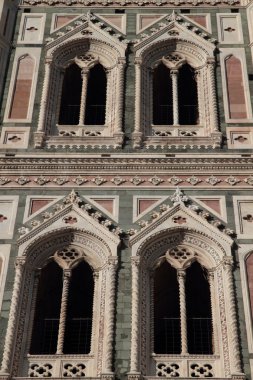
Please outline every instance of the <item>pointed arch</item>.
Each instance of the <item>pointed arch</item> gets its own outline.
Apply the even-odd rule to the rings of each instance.
[[[47,369],[50,377],[65,377],[71,367],[74,371],[82,370],[82,376],[97,377],[102,373],[112,370],[112,350],[114,303],[105,304],[105,293],[111,301],[115,295],[115,280],[117,260],[117,248],[112,252],[110,248],[99,234],[99,230],[94,233],[90,231],[72,228],[63,228],[53,229],[34,238],[33,234],[21,247],[17,261],[22,265],[17,267],[14,285],[14,295],[12,301],[12,312],[17,318],[10,317],[6,338],[4,358],[2,366],[6,371],[12,368],[12,375],[16,374],[33,377],[37,377],[42,367]],[[55,304],[60,303],[60,314],[58,306],[55,316],[46,315],[46,310],[53,310],[42,306],[46,303],[51,301],[41,295],[48,294],[50,286],[54,284],[54,277],[59,286]],[[56,319],[57,326],[42,329],[38,332],[37,327],[41,319],[46,320]],[[57,335],[52,344],[46,344],[45,348],[37,347],[48,335]],[[86,296],[86,308],[82,308],[83,303],[78,304],[74,295],[77,288],[81,297]],[[74,353],[82,356],[82,368],[79,368],[73,357]],[[14,346],[15,339],[13,334],[20,336],[20,344]],[[24,323],[24,316],[30,314],[30,323]],[[43,353],[47,354],[48,361],[45,365]],[[61,275],[53,276],[60,271],[54,267],[60,268]],[[32,327],[35,312],[35,319],[33,333]],[[54,266],[53,270],[48,272],[48,268]],[[42,333],[42,337],[38,338],[37,333]],[[98,302],[94,303],[92,298],[96,298]],[[13,352],[13,356],[9,356],[9,352]],[[21,356],[26,359],[20,361]],[[45,312],[40,313],[42,308]],[[39,280],[43,277],[43,281]]]

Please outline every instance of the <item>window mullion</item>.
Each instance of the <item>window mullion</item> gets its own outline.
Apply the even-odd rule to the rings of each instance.
[[[187,320],[186,303],[185,282],[186,273],[185,270],[179,269],[181,270],[177,270],[177,275],[179,286],[179,291],[180,311],[180,317],[181,337],[181,354],[187,354],[188,352],[187,331]]]
[[[215,324],[216,319],[215,312],[216,308],[215,307],[215,297],[214,278],[214,274],[213,270],[209,270],[208,275],[208,280],[210,289],[211,307],[212,326],[213,344],[213,354],[217,354],[218,352],[218,344],[216,332],[217,330]]]
[[[80,106],[79,121],[79,125],[84,125],[85,123],[85,114],[86,108],[87,90],[88,85],[89,69],[87,68],[82,68],[81,74],[82,78],[82,84],[81,97]]]
[[[37,269],[34,274],[33,288],[32,293],[31,305],[30,318],[31,323],[30,327],[31,327],[28,332],[27,347],[27,353],[31,348],[32,334],[34,326],[33,327],[35,320],[35,312],[37,299],[39,282],[41,273],[41,269]]]
[[[173,124],[174,126],[178,126],[179,124],[179,116],[178,93],[178,71],[177,69],[173,69],[170,71],[170,75],[172,80],[172,88],[173,106]]]
[[[63,272],[63,285],[62,292],[61,305],[60,314],[59,325],[57,343],[57,350],[56,354],[63,354],[64,339],[65,333],[66,324],[67,312],[67,308],[69,291],[69,287],[71,275],[71,270],[69,269],[64,269]]]

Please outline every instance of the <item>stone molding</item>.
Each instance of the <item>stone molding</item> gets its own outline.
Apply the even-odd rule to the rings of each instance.
[[[212,38],[210,34],[202,30],[195,25],[173,11],[171,15],[163,18],[162,22],[157,22],[150,33],[141,33],[141,38],[134,41],[135,63],[136,74],[135,79],[135,128],[132,136],[134,147],[138,148],[142,146],[156,148],[170,145],[181,146],[189,146],[193,144],[202,145],[213,148],[219,148],[221,143],[221,134],[218,130],[218,122],[215,81],[215,64],[214,53],[216,40]],[[153,84],[152,71],[161,62],[170,69],[172,79],[173,117],[173,125],[153,125],[152,106],[152,90]],[[195,71],[197,80],[199,119],[198,125],[179,125],[178,102],[177,76],[178,70],[186,61]]]
[[[45,65],[45,73],[42,92],[41,106],[37,131],[35,134],[35,147],[40,148],[45,145],[49,147],[69,144],[73,146],[94,146],[105,145],[115,148],[121,148],[123,141],[123,134],[122,130],[124,77],[125,53],[127,45],[123,35],[117,31],[117,33],[102,20],[102,22],[99,17],[87,12],[61,28],[61,32],[54,33],[47,39]],[[58,120],[60,109],[60,103],[64,71],[68,65],[74,61],[82,70],[83,85],[81,99],[79,125],[58,125]],[[106,111],[105,126],[100,126],[86,125],[84,120],[88,71],[95,63],[99,63],[105,68],[107,75]],[[93,61],[83,59],[85,56],[94,57]],[[58,131],[58,135],[52,132],[56,124]],[[55,108],[57,112],[49,112]],[[115,102],[115,94],[117,95]]]
[[[40,0],[21,0],[21,6],[28,6],[26,5],[35,6],[41,5],[54,6],[82,6],[108,6],[134,6],[138,7],[149,6],[157,6],[159,7],[169,5],[178,6],[187,4],[192,6],[201,5],[214,6],[221,5],[225,6],[242,5],[246,6],[250,0],[245,1],[235,0],[191,0],[189,3],[189,0],[159,0],[161,1],[153,0],[144,0],[140,1],[136,0],[123,0],[125,1],[117,0],[112,1],[107,0],[106,2],[103,0]]]
[[[136,270],[133,269],[132,286],[133,297],[132,312],[132,327],[131,356],[132,370],[129,375],[134,371],[148,377],[157,376],[155,371],[156,363],[183,363],[184,361],[204,364],[203,360],[215,368],[214,377],[223,377],[230,378],[236,373],[243,378],[239,356],[237,330],[236,323],[234,290],[232,280],[232,272],[233,260],[231,254],[232,239],[226,237],[225,241],[219,232],[215,235],[211,232],[212,226],[207,226],[206,232],[204,225],[195,219],[191,227],[172,228],[168,221],[169,215],[162,220],[161,224],[154,225],[152,229],[144,230],[139,239],[134,240],[130,238],[130,245],[132,249],[132,264]],[[215,350],[215,355],[172,355],[158,355],[152,354],[153,350],[152,319],[153,311],[153,296],[150,290],[151,284],[151,273],[158,261],[163,259],[170,260],[177,268],[186,267],[195,259],[211,273],[211,297],[219,302],[211,302],[212,308],[212,316],[216,321],[214,330]],[[179,247],[196,253],[188,255],[188,260],[180,262],[170,258],[170,251]],[[173,207],[176,212],[180,205],[181,213],[184,206],[178,204]],[[187,377],[190,375],[184,374],[179,377]],[[232,327],[227,329],[227,322]]]
[[[45,365],[45,359],[43,355],[38,357],[31,355],[24,362],[22,357],[27,357],[29,346],[28,342],[32,329],[32,320],[27,327],[26,316],[34,302],[35,276],[37,269],[42,267],[48,259],[65,247],[73,247],[78,253],[76,261],[84,258],[94,271],[95,281],[94,297],[101,301],[93,305],[93,320],[91,350],[90,355],[62,355],[62,339],[58,340],[58,355],[46,355],[50,367],[55,377],[59,377],[61,373],[57,373],[62,366],[62,361],[66,360],[75,362],[80,358],[86,362],[86,377],[96,377],[105,374],[112,376],[112,357],[114,322],[115,282],[117,263],[117,248],[120,242],[119,238],[97,222],[102,217],[96,213],[95,218],[90,217],[86,211],[83,215],[85,228],[81,229],[78,225],[78,216],[74,212],[82,202],[75,192],[71,192],[63,201],[66,205],[63,209],[71,212],[73,224],[68,228],[57,225],[57,218],[62,221],[62,208],[52,216],[55,220],[40,226],[35,226],[34,230],[19,239],[19,251],[16,260],[16,273],[9,320],[6,337],[1,373],[2,374],[27,376],[27,365]],[[62,304],[61,322],[63,327],[64,323],[66,304],[65,299]],[[68,263],[59,257],[56,261],[65,268]],[[67,282],[63,292],[67,295]],[[72,262],[67,269],[71,270]],[[53,365],[56,359],[58,364]]]

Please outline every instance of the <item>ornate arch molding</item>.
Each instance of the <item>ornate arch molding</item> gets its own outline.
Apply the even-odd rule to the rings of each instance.
[[[93,269],[98,269],[106,265],[107,261],[110,257],[116,256],[117,252],[113,252],[104,240],[96,234],[84,229],[76,228],[68,228],[66,227],[53,230],[36,238],[22,250],[19,251],[19,259],[23,258],[27,266],[33,269],[42,265],[45,260],[50,256],[53,255],[56,250],[60,250],[67,246],[75,246],[81,248],[87,261]]]
[[[132,292],[133,296],[132,303],[132,327],[131,350],[131,365],[130,378],[135,373],[146,376],[158,376],[159,364],[163,363],[164,368],[169,368],[173,363],[179,365],[178,376],[187,378],[196,376],[191,371],[190,367],[186,368],[189,363],[195,363],[199,368],[209,363],[213,377],[232,378],[236,376],[242,377],[238,336],[232,271],[233,261],[231,254],[232,239],[229,243],[220,236],[218,231],[216,237],[210,227],[209,235],[202,225],[187,228],[179,227],[166,227],[166,220],[161,227],[159,223],[150,230],[145,234],[140,234],[140,238],[132,241]],[[176,263],[175,256],[169,258],[170,263],[180,270],[184,269],[190,262],[196,260],[208,270],[212,310],[212,320],[216,322],[213,326],[213,355],[172,355],[153,355],[153,295],[152,274],[155,266],[160,259],[166,259],[177,247],[187,250],[193,255],[185,260],[185,267],[183,261]]]
[[[49,42],[46,48],[45,73],[40,112],[37,131],[35,134],[35,146],[39,148],[46,144],[49,147],[55,147],[63,145],[88,147],[89,146],[111,146],[115,148],[121,147],[123,140],[122,123],[124,75],[126,43],[110,33],[111,28],[100,27],[101,22],[92,22],[93,16],[82,16],[70,26],[70,30],[66,33],[62,32],[59,37]],[[89,67],[82,67],[82,88],[79,125],[58,125],[63,80],[65,68],[78,57],[84,58],[88,55],[93,55],[97,61],[105,67],[107,79],[105,124],[100,126],[90,125],[86,125],[81,115],[85,114],[85,106],[89,71]]]
[[[249,286],[249,280],[248,276],[246,263],[248,258],[253,254],[253,244],[241,244],[238,248],[238,252],[240,268],[241,279],[241,283],[243,299],[245,317],[247,338],[249,350],[250,353],[253,353],[253,335],[252,322],[253,318],[252,311],[252,304]]]
[[[167,18],[168,24],[161,22],[152,34],[144,36],[142,40],[138,40],[134,46],[135,56],[136,82],[135,129],[133,133],[134,146],[138,148],[143,144],[148,147],[175,146],[185,146],[194,145],[199,147],[210,146],[213,148],[219,147],[221,142],[221,134],[218,130],[218,124],[215,81],[215,59],[214,54],[215,46],[211,38],[202,32],[196,30],[189,23],[177,21],[178,17],[174,14]],[[153,76],[152,72],[155,64],[163,59],[174,54],[180,54],[183,60],[194,68],[196,76],[199,120],[196,125],[179,125],[178,104],[178,73],[176,69],[171,73],[172,82],[173,112],[173,125],[153,125],[152,102],[153,80]]]
[[[199,252],[200,257],[199,259],[206,264],[209,269],[217,267],[226,255],[230,256],[232,254],[226,251],[222,245],[215,239],[211,236],[209,236],[205,233],[190,228],[188,229],[180,227],[168,229],[158,232],[148,237],[139,247],[137,251],[136,256],[140,257],[140,265],[147,268],[151,268],[154,262],[160,257],[166,254],[166,252],[178,246],[179,245],[193,248]]]
[[[75,367],[79,370],[77,359],[83,363],[83,376],[94,377],[98,378],[106,373],[109,377],[113,377],[112,368],[114,317],[115,287],[117,262],[117,243],[112,250],[100,235],[87,230],[76,228],[59,228],[42,234],[38,237],[32,237],[27,244],[26,240],[20,247],[15,268],[16,269],[12,299],[4,349],[2,365],[0,375],[33,377],[34,368],[40,370],[49,370],[50,377],[63,377],[64,363],[69,363],[70,367]],[[30,344],[32,328],[32,323],[28,323],[26,316],[29,314],[32,322],[35,308],[36,295],[39,279],[38,274],[42,266],[53,256],[65,248],[74,248],[80,255],[79,260],[85,260],[92,267],[94,274],[94,298],[98,301],[93,303],[91,351],[89,355],[28,355]],[[75,369],[73,373],[67,376],[75,376]]]

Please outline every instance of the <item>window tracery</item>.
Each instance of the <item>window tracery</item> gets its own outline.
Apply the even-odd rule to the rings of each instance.
[[[201,37],[201,32],[197,37],[190,29],[189,23],[184,23],[180,17],[172,14],[158,28],[154,30],[152,34],[143,36],[142,40],[137,40],[134,47],[135,55],[135,95],[136,99],[135,108],[135,127],[132,137],[136,148],[144,145],[148,147],[167,146],[208,145],[214,148],[220,146],[221,135],[218,129],[217,106],[216,98],[214,44]],[[162,87],[159,100],[157,88]],[[184,91],[186,84],[188,90]]]
[[[133,298],[132,321],[131,368],[129,379],[135,372],[145,376],[172,377],[230,377],[237,372],[241,372],[237,339],[233,283],[232,278],[232,258],[224,256],[215,242],[206,238],[199,232],[181,227],[170,229],[163,229],[158,220],[159,227],[155,226],[146,237],[144,233],[133,240],[132,249],[136,256],[132,256],[132,282]],[[157,318],[165,318],[168,326],[163,326],[157,322]],[[227,331],[224,324],[224,319],[233,327]],[[200,338],[197,342],[196,336]]]
[[[56,40],[52,39],[48,42],[45,66],[45,72],[38,126],[35,136],[35,146],[40,147],[44,145],[53,146],[65,144],[83,146],[112,146],[119,149],[123,141],[122,123],[125,53],[126,45],[123,41],[119,41],[108,28],[103,28],[94,15],[87,14],[80,17],[66,34],[62,33]],[[96,86],[96,91],[92,90]]]
[[[24,246],[25,254],[18,256],[10,316],[7,331],[1,373],[8,373],[12,376],[18,375],[28,377],[68,377],[85,376],[99,378],[103,373],[112,374],[112,345],[114,322],[115,276],[117,260],[99,238],[90,234],[68,229],[68,233],[61,231],[57,233],[51,232],[50,236],[39,238],[32,243],[30,247]],[[30,316],[30,322],[25,318],[26,314]],[[93,303],[93,297],[100,301]],[[105,293],[108,297],[105,304]]]

